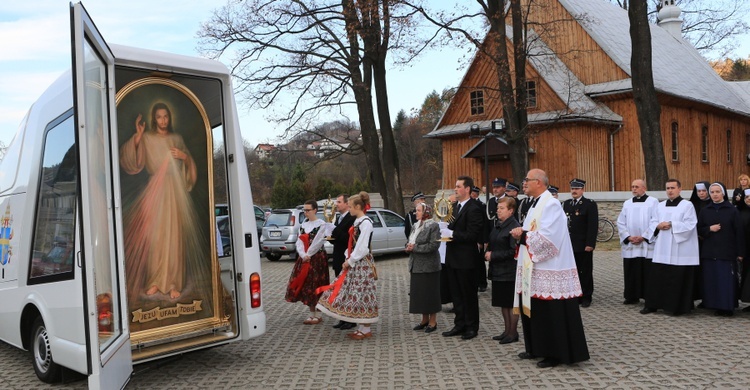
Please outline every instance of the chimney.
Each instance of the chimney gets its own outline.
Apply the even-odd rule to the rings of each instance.
[[[682,38],[682,33],[681,29],[683,20],[680,18],[681,10],[676,4],[676,0],[661,0],[661,5],[658,14],[658,25],[677,38]]]

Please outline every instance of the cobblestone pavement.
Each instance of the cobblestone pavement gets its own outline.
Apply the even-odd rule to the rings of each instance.
[[[596,251],[595,256],[595,291],[592,307],[582,310],[591,361],[539,370],[532,362],[519,360],[516,355],[523,350],[522,342],[503,345],[489,339],[503,330],[500,310],[490,306],[490,292],[480,293],[480,332],[477,338],[467,341],[456,338],[444,338],[439,334],[452,326],[452,317],[447,304],[438,318],[438,332],[427,334],[410,330],[420,319],[408,313],[408,275],[405,256],[377,258],[381,321],[373,327],[374,337],[363,341],[349,340],[342,331],[331,328],[335,321],[327,317],[321,325],[307,326],[301,323],[308,313],[303,305],[283,302],[285,285],[292,267],[292,261],[270,262],[263,258],[264,303],[268,318],[267,333],[259,338],[189,354],[176,358],[136,366],[128,389],[210,389],[225,388],[248,389],[425,389],[432,388],[455,389],[541,388],[574,389],[610,388],[614,389],[681,388],[687,389],[728,388],[748,388],[750,381],[750,341],[746,337],[750,329],[750,313],[738,312],[731,318],[714,316],[712,311],[698,310],[688,315],[674,317],[661,313],[642,315],[638,312],[644,305],[622,305],[622,269],[618,251]],[[37,389],[52,388],[36,380],[27,353],[0,343],[0,389]],[[86,388],[84,380],[54,388]]]

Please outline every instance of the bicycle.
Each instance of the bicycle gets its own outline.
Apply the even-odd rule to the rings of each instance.
[[[606,218],[603,217],[598,219],[598,229],[596,238],[597,242],[605,242],[610,240],[614,237],[615,229],[614,224]]]

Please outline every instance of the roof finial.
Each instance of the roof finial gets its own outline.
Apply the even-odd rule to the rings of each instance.
[[[683,21],[680,17],[682,11],[679,6],[676,5],[676,0],[661,0],[660,8],[658,12],[658,25],[663,28],[675,37],[682,38],[682,23]]]

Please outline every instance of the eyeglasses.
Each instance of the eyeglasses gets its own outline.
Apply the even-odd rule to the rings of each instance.
[[[304,213],[305,212],[315,211],[313,209],[303,209]]]
[[[540,179],[529,178],[525,178],[524,177],[523,182],[535,181],[539,181]]]

